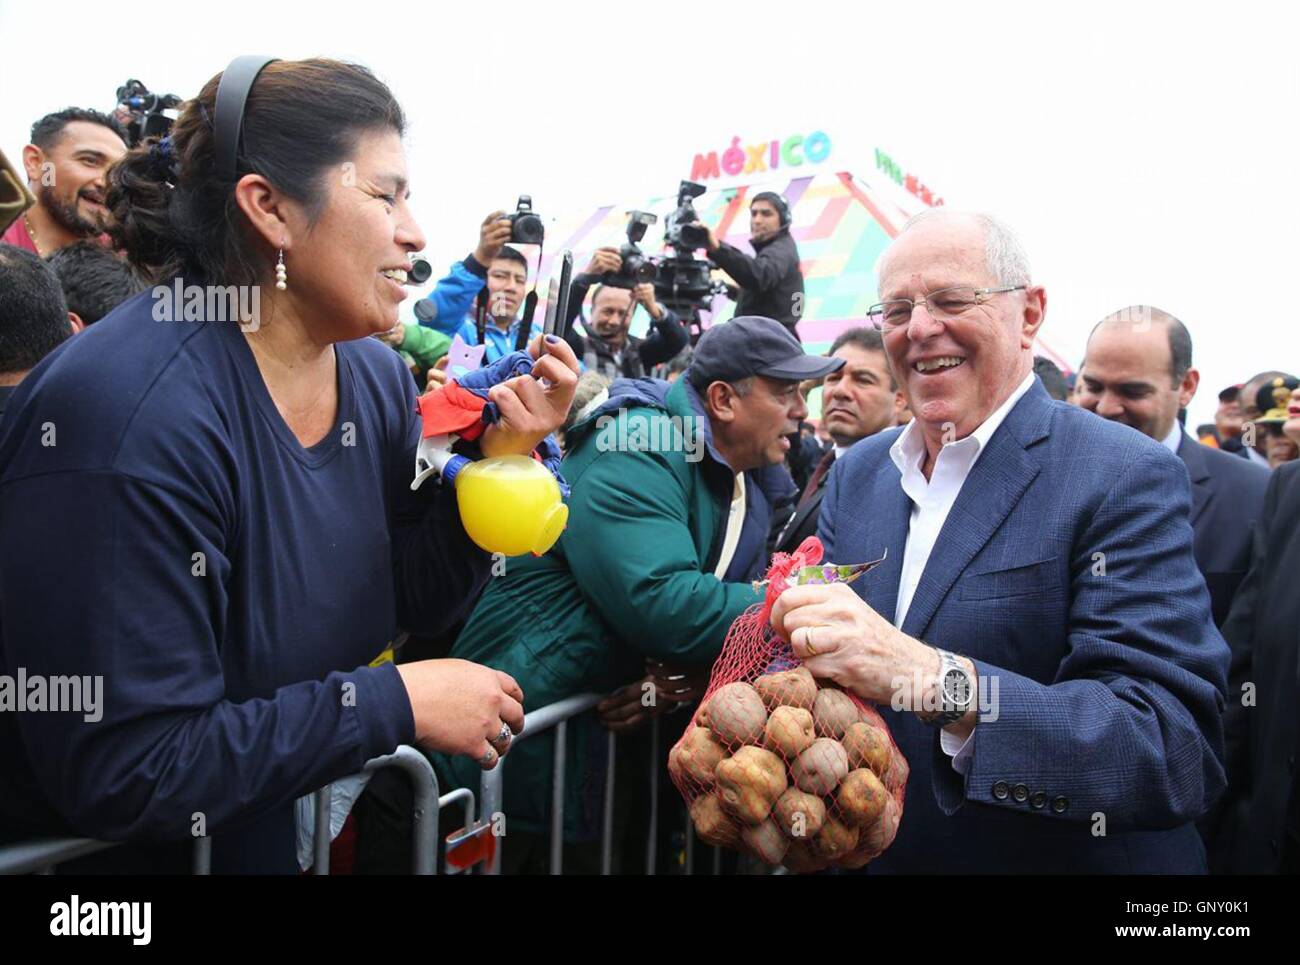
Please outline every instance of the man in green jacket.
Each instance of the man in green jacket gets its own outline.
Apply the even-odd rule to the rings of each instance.
[[[524,689],[526,712],[581,693],[606,693],[646,676],[647,659],[706,669],[716,658],[732,621],[762,597],[751,584],[767,567],[765,543],[773,502],[793,495],[794,485],[782,464],[789,441],[807,411],[798,387],[802,380],[822,377],[842,366],[843,360],[809,356],[782,324],[750,315],[711,328],[701,339],[686,375],[673,384],[651,379],[620,379],[610,385],[609,399],[568,431],[563,471],[572,488],[568,527],[546,556],[510,558],[488,588],[450,654],[510,672]],[[553,738],[549,732],[525,741],[511,753],[505,780],[505,865],[522,868],[518,852],[548,829]],[[565,810],[566,840],[591,840],[598,832],[606,746],[602,730],[586,717],[570,723]],[[474,760],[436,759],[443,787],[478,787],[480,772]]]

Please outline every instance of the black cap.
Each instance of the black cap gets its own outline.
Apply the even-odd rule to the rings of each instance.
[[[1227,387],[1221,390],[1218,394],[1219,401],[1224,402],[1230,402],[1238,400],[1242,386],[1241,384],[1235,384]]]
[[[845,364],[843,359],[807,355],[799,341],[782,325],[773,319],[757,316],[740,316],[712,327],[701,337],[695,348],[690,372],[708,382],[718,381],[733,382],[757,375],[784,380],[799,381],[820,378],[838,370]]]
[[[1261,415],[1253,421],[1264,424],[1280,424],[1287,421],[1288,403],[1292,391],[1300,386],[1300,380],[1288,375],[1273,378],[1260,387],[1256,396],[1255,404]]]

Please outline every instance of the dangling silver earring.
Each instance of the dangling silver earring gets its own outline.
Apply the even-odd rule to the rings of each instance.
[[[284,261],[283,247],[279,251],[278,261],[275,269],[276,277],[276,288],[281,291],[287,290],[287,273]]]

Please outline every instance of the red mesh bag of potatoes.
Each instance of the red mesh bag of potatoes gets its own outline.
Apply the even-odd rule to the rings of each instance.
[[[823,546],[812,536],[793,554],[776,554],[768,571],[766,599],[743,613],[731,626],[700,707],[669,755],[670,776],[686,800],[697,836],[707,843],[746,852],[767,863],[802,873],[833,867],[862,868],[893,842],[902,814],[909,767],[880,714],[872,706],[828,681],[815,679],[769,625],[771,607],[784,588],[797,583],[851,581],[877,564],[819,566]]]

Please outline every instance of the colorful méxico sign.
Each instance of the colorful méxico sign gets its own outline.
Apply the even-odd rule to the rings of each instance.
[[[820,163],[828,159],[831,149],[831,140],[824,132],[816,131],[806,136],[794,135],[781,140],[765,141],[743,147],[739,137],[733,137],[730,147],[721,152],[696,153],[692,165],[690,180],[699,181],[725,176],[733,176],[777,170],[782,167],[791,168]]]

